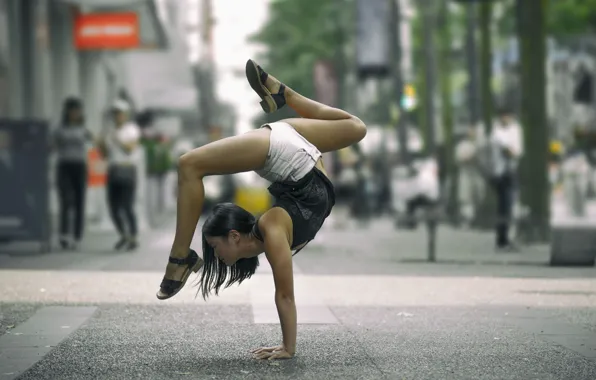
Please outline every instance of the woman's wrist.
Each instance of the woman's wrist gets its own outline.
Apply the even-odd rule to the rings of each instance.
[[[288,347],[284,344],[283,346],[285,351],[289,354],[293,356],[295,355],[295,350],[296,352],[295,346],[291,347]]]

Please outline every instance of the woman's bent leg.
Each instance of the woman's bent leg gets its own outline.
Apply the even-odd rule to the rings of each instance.
[[[268,133],[262,130],[247,133],[243,135],[226,138],[206,145],[183,155],[178,161],[178,192],[176,232],[170,256],[176,258],[184,258],[188,255],[190,247],[203,206],[204,192],[202,177],[210,175],[230,174],[257,170],[263,167],[268,153],[269,145]],[[177,279],[184,275],[186,267],[169,264],[166,273],[166,279]]]
[[[59,163],[57,170],[57,179],[60,216],[60,243],[63,248],[68,247],[69,225],[69,212],[71,208],[72,193],[71,192],[71,185],[67,166],[63,163]]]
[[[124,224],[122,220],[121,209],[121,203],[122,205],[121,197],[122,191],[120,186],[114,179],[110,178],[110,176],[108,173],[107,188],[107,200],[109,213],[111,217],[115,227],[121,239],[124,237],[125,233]]]
[[[87,185],[87,165],[83,163],[77,166],[76,178],[74,180],[75,185],[74,192],[75,221],[74,237],[77,243],[81,240],[84,231],[85,213],[85,205]]]
[[[283,120],[291,125],[304,137],[319,149],[322,153],[338,150],[354,144],[362,140],[366,134],[366,125],[358,118],[343,110],[325,105],[308,98],[300,94],[286,86],[284,94],[286,104],[299,114],[302,118],[289,119]],[[273,93],[278,93],[281,83],[275,78],[269,75],[266,81],[266,87]]]

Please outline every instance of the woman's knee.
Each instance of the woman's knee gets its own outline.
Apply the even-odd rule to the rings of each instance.
[[[197,150],[193,150],[182,155],[178,160],[178,169],[179,179],[183,180],[194,179],[201,179],[205,174],[202,163],[200,158],[201,154]]]
[[[367,133],[367,129],[366,125],[362,120],[357,117],[352,115],[351,120],[352,120],[354,133],[355,142],[357,142],[361,141],[365,137]]]

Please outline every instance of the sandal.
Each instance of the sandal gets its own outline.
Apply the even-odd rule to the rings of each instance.
[[[164,275],[160,288],[156,295],[158,299],[163,300],[171,298],[179,292],[183,288],[191,273],[196,273],[200,270],[204,263],[204,262],[195,251],[191,249],[188,256],[184,259],[169,257],[169,263],[175,264],[179,266],[186,266],[186,269],[181,279],[182,280],[177,280],[167,279]]]
[[[265,85],[268,75],[257,63],[250,59],[246,62],[246,77],[251,87],[259,96],[263,100],[259,103],[266,113],[271,113],[283,107],[286,103],[284,94],[286,86],[281,82],[278,93],[274,94],[273,95]]]

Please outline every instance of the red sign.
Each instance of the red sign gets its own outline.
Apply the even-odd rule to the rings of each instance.
[[[129,13],[106,13],[80,14],[76,16],[75,23],[75,27],[74,42],[77,49],[122,49],[135,48],[139,46],[139,32],[138,19],[136,13],[131,12]]]

